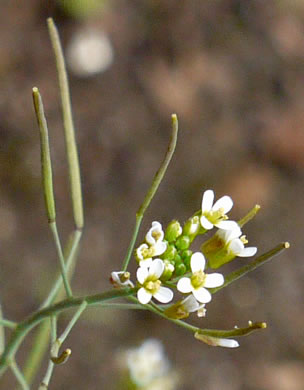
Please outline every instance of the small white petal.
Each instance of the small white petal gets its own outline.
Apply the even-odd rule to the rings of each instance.
[[[208,190],[204,192],[202,200],[202,212],[209,212],[212,208],[214,198],[214,194],[213,190]]]
[[[153,260],[151,259],[153,258],[148,258],[141,260],[139,263],[140,267],[149,268],[151,265]]]
[[[157,241],[155,245],[153,247],[153,256],[158,256],[162,254],[166,251],[167,247],[167,242],[163,241]]]
[[[220,286],[224,284],[224,278],[222,274],[218,273],[214,273],[210,274],[207,274],[206,277],[204,285],[205,287],[210,288],[216,287]]]
[[[187,312],[193,312],[197,311],[200,307],[200,305],[192,294],[190,295],[184,299],[181,303],[183,305]]]
[[[207,230],[211,230],[212,229],[214,225],[203,215],[202,215],[200,219],[201,226],[205,229]]]
[[[157,279],[161,276],[163,272],[165,267],[164,262],[160,259],[157,259],[153,260],[149,270],[149,274],[150,276],[154,275]]]
[[[201,303],[207,303],[211,301],[212,297],[209,291],[206,289],[202,287],[201,288],[195,289],[192,291],[195,298]]]
[[[199,271],[204,271],[206,260],[205,262],[205,258],[203,254],[199,252],[195,252],[191,257],[191,260],[190,265],[191,263],[191,269],[193,273]]]
[[[153,221],[152,223],[152,227],[155,228],[160,229],[158,230],[162,230],[162,226],[160,222],[156,221]]]
[[[137,297],[140,303],[145,304],[146,304],[151,301],[152,295],[152,294],[146,291],[143,287],[139,289],[137,293]]]
[[[256,254],[257,250],[257,248],[255,247],[247,247],[243,249],[244,250],[237,255],[240,257],[247,257],[254,256]]]
[[[226,240],[224,241],[228,242],[236,238],[239,238],[241,236],[242,232],[238,224],[236,224],[235,228],[231,230],[224,230],[222,231],[226,232]],[[229,221],[232,222],[234,221]]]
[[[219,222],[215,224],[215,226],[221,229],[228,230],[234,230],[238,228],[239,227],[237,223],[238,222],[227,220],[223,221],[219,221]]]
[[[144,249],[148,249],[148,245],[147,244],[143,244],[139,246],[136,250],[136,252],[138,259],[142,260],[143,259],[143,255],[142,253]]]
[[[178,281],[177,286],[178,291],[179,291],[183,293],[187,293],[191,292],[193,288],[191,282],[190,278],[184,277]]]
[[[229,252],[230,250],[233,254],[238,255],[244,250],[244,246],[243,242],[239,239],[235,239],[231,241],[229,245]]]
[[[235,340],[233,339],[229,339],[219,338],[217,341],[217,345],[222,347],[233,348],[239,347],[239,343]]]
[[[137,270],[137,279],[141,285],[142,284],[143,284],[148,276],[148,268],[144,267],[139,267]]]
[[[220,209],[223,209],[224,213],[225,214],[229,212],[233,206],[233,202],[231,198],[228,196],[223,196],[215,202],[214,206],[212,207],[212,211],[216,211]]]
[[[166,303],[170,302],[173,298],[173,292],[168,288],[164,287],[160,286],[162,287],[159,287],[158,291],[153,295],[155,299],[162,303]]]

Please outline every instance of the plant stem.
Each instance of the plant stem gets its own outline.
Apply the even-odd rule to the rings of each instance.
[[[12,328],[10,329],[15,329],[17,325],[18,324],[14,322],[9,320],[4,319],[0,319],[0,326],[5,327]],[[1,314],[1,309],[0,312]]]
[[[62,344],[65,340],[69,334],[71,330],[87,306],[89,304],[84,300],[70,321],[68,325],[65,330],[58,339],[59,343]]]
[[[67,75],[63,53],[58,32],[56,27],[52,18],[48,18],[47,22],[51,41],[55,56],[61,97],[63,120],[64,124],[65,138],[68,162],[73,212],[75,224],[78,229],[82,229],[84,223],[81,185],[79,161],[75,136],[75,132],[72,115],[71,102]]]
[[[76,256],[79,246],[80,239],[83,231],[75,230],[71,238],[68,243],[64,253],[65,263],[66,272],[68,275],[68,279],[70,279],[71,274],[73,270],[76,258]],[[55,299],[62,285],[62,278],[60,273],[57,278],[52,289],[48,296],[43,303],[40,308],[44,308],[50,305]]]
[[[29,354],[23,369],[24,375],[27,383],[31,384],[40,366],[40,363],[47,349],[50,331],[50,325],[48,321],[44,321],[39,327]],[[64,251],[64,256],[67,260],[65,261],[68,278],[70,281],[72,275],[77,255],[79,243],[82,232],[77,230],[69,237],[69,238]],[[44,308],[50,305],[58,298],[63,298],[64,288],[62,288],[62,277],[60,272],[47,298],[40,307],[40,309]]]
[[[23,390],[30,390],[30,389],[21,371],[15,361],[16,360],[12,360],[10,363],[10,365],[11,369],[15,376],[19,384]]]
[[[243,217],[243,218],[238,221],[238,225],[241,227],[242,227],[247,223],[253,218],[254,218],[259,211],[261,207],[260,205],[255,205],[248,213],[248,214]]]
[[[102,303],[102,302],[134,294],[136,289],[127,288],[125,289],[114,289],[98,294],[75,298],[75,297],[61,301],[53,305],[37,311],[23,321],[18,324],[9,341],[0,359],[0,376],[3,374],[18,348],[20,344],[28,332],[39,323],[47,318],[58,314],[70,308],[79,307],[84,301],[90,306]]]
[[[58,233],[56,222],[51,222],[49,224],[55,243],[58,256],[60,263],[61,271],[63,282],[66,292],[68,298],[72,298],[72,292],[67,276],[66,266],[64,257]]]
[[[131,241],[128,248],[127,253],[122,266],[122,271],[126,271],[129,263],[132,252],[133,252],[136,240],[141,223],[143,217],[146,210],[150,204],[164,176],[172,157],[175,150],[177,140],[178,128],[178,120],[176,114],[172,114],[171,118],[172,120],[172,132],[171,137],[167,151],[164,159],[160,167],[156,173],[152,182],[152,184],[136,214],[136,221]]]
[[[41,390],[48,389],[48,387],[54,368],[54,364],[50,358],[46,373],[40,385],[38,390]],[[52,316],[51,319],[51,346],[56,342],[57,336],[57,321],[56,316]]]
[[[237,270],[232,272],[225,277],[225,281],[223,285],[219,287],[207,289],[213,294],[226,287],[243,276],[259,267],[265,263],[272,259],[290,246],[288,242],[283,242],[285,243],[281,243],[271,250],[260,256],[250,263],[242,267]]]

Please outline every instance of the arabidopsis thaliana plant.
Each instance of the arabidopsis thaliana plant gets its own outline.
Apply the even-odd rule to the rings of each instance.
[[[228,196],[224,196],[219,199],[213,204],[214,198],[214,193],[211,189],[204,192],[202,200],[202,214],[200,218],[200,222],[202,227],[207,230],[211,229],[215,226],[222,229],[226,229],[231,230],[237,226],[237,223],[233,221],[227,221],[228,217],[226,215],[231,209],[233,207],[233,203],[232,199]]]
[[[224,282],[224,278],[222,274],[218,273],[209,274],[205,274],[204,271],[206,262],[204,257],[202,253],[196,251],[191,257],[191,262],[190,262],[192,274],[191,278],[187,277],[184,277],[179,280],[177,284],[177,288],[180,292],[184,293],[188,293],[192,292],[197,301],[201,303],[207,303],[211,301],[212,297],[209,291],[204,287],[211,288],[221,286]]]
[[[171,301],[173,297],[173,292],[168,288],[161,286],[161,282],[159,279],[163,272],[165,267],[164,262],[160,259],[156,259],[152,261],[152,262],[150,267],[139,267],[137,270],[137,279],[141,287],[137,293],[137,297],[140,303],[145,304],[149,303],[152,297],[162,303],[167,303]]]

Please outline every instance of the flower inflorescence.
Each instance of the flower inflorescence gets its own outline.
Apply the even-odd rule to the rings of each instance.
[[[164,231],[160,222],[154,221],[147,233],[144,241],[135,250],[135,257],[139,266],[136,273],[137,277],[137,300],[144,305],[148,304],[153,298],[162,304],[172,302],[174,295],[172,288],[183,295],[180,300],[166,308],[165,313],[169,318],[180,319],[188,317],[190,313],[196,312],[200,318],[206,315],[205,305],[211,301],[212,297],[210,289],[222,286],[225,280],[221,273],[207,273],[206,269],[215,269],[231,261],[237,256],[244,257],[253,256],[257,251],[256,247],[245,247],[247,241],[242,234],[241,228],[237,222],[228,219],[227,214],[233,206],[233,200],[228,196],[223,196],[214,203],[214,193],[211,189],[203,193],[201,209],[188,219],[182,227],[179,221],[175,220],[171,221]],[[112,272],[112,279],[117,287],[134,286],[127,276],[126,272]],[[214,228],[218,228],[217,232],[210,238],[201,244],[201,250],[193,252],[190,247],[194,241]]]

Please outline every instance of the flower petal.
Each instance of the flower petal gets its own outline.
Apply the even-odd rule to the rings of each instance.
[[[243,252],[244,248],[244,246],[243,242],[239,239],[235,239],[231,241],[229,245],[229,251],[233,253],[234,255],[239,256],[239,254]]]
[[[236,340],[232,339],[219,338],[218,340],[217,338],[217,346],[218,346],[229,348],[234,348],[239,347],[239,343]]]
[[[225,214],[229,212],[233,206],[233,202],[230,196],[224,196],[222,197],[216,201],[212,208],[212,211],[216,211],[220,209],[223,209],[224,213]]]
[[[162,254],[166,251],[167,247],[167,242],[163,241],[157,241],[155,245],[153,247],[153,256],[158,256]]]
[[[190,278],[184,277],[178,281],[177,286],[178,291],[179,291],[183,293],[187,293],[191,292],[193,288],[191,282]]]
[[[233,230],[238,228],[239,227],[237,223],[238,222],[227,220],[223,221],[219,221],[219,222],[215,224],[215,226],[221,229],[228,230]]]
[[[162,303],[166,303],[170,302],[173,298],[173,291],[168,288],[160,286],[158,290],[153,296],[156,299],[160,302]]]
[[[222,274],[218,273],[214,273],[210,274],[207,274],[206,277],[204,285],[205,287],[210,288],[216,287],[220,286],[224,284],[224,278]]]
[[[137,270],[137,279],[141,285],[142,284],[143,284],[148,276],[148,268],[144,267],[139,267]]]
[[[200,308],[200,304],[197,301],[193,295],[194,294],[191,294],[185,298],[181,303],[184,307],[188,313],[194,312],[198,310]]]
[[[204,271],[205,265],[206,263],[204,255],[200,252],[195,252],[191,257],[191,263],[190,261],[192,273],[199,271]]]
[[[152,276],[152,275],[156,277],[157,279],[161,276],[163,272],[165,267],[164,262],[160,259],[156,259],[154,260],[153,260],[149,270],[149,275]]]
[[[151,265],[153,260],[151,259],[153,258],[148,258],[141,260],[139,263],[140,267],[149,268]]]
[[[214,225],[203,215],[202,215],[200,219],[201,226],[205,229],[207,230],[211,230],[212,229]]]
[[[200,302],[203,303],[207,303],[211,301],[212,297],[209,291],[206,289],[202,287],[193,290],[193,294],[196,299]]]
[[[209,212],[212,208],[214,198],[214,194],[213,190],[206,190],[203,195],[202,202],[202,212]]]
[[[138,299],[141,304],[145,304],[149,303],[152,297],[152,294],[146,291],[143,287],[139,289],[137,293],[137,297]]]
[[[238,255],[240,257],[247,257],[254,256],[256,254],[257,250],[257,248],[255,247],[247,247],[243,249]]]

